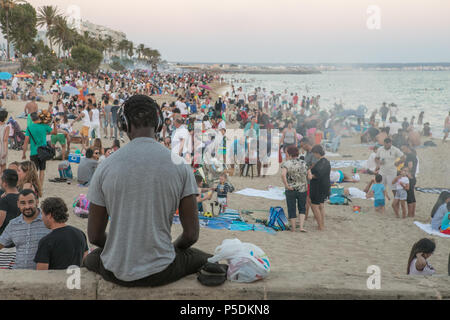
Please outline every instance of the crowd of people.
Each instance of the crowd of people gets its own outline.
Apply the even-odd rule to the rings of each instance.
[[[292,231],[307,232],[304,226],[311,209],[320,231],[325,231],[325,202],[330,198],[332,182],[351,179],[339,171],[333,171],[326,155],[327,147],[323,140],[334,141],[344,135],[360,131],[364,141],[379,142],[374,156],[373,181],[368,188],[375,198],[375,207],[384,213],[390,190],[394,194],[393,211],[399,217],[414,217],[416,200],[414,193],[418,161],[414,148],[418,146],[413,122],[396,129],[396,105],[380,109],[382,126],[374,113],[368,121],[358,113],[358,122],[352,124],[340,115],[343,111],[339,105],[328,111],[320,108],[320,96],[299,98],[298,94],[277,94],[258,88],[251,94],[247,94],[240,88],[213,100],[208,86],[220,76],[203,73],[166,74],[140,71],[117,73],[100,72],[94,76],[71,71],[43,75],[27,85],[26,91],[18,85],[3,92],[12,99],[21,96],[29,100],[24,109],[27,125],[23,147],[23,162],[7,165],[9,131],[7,110],[0,110],[0,152],[3,196],[0,201],[0,248],[16,248],[15,269],[64,269],[71,265],[84,266],[112,282],[125,286],[160,286],[197,272],[212,255],[193,248],[199,237],[199,212],[204,212],[203,202],[211,199],[214,191],[223,214],[228,204],[227,196],[235,190],[232,183],[235,166],[243,176],[243,167],[250,164],[251,139],[267,142],[267,154],[264,160],[260,148],[254,149],[258,175],[264,176],[265,160],[273,158],[271,136],[278,132],[281,144],[276,149],[276,162],[282,163],[281,177],[286,190],[287,207]],[[66,225],[69,210],[61,198],[47,198],[41,202],[47,160],[43,156],[47,147],[61,146],[63,161],[79,136],[72,128],[77,121],[82,121],[81,140],[84,156],[78,167],[78,184],[88,187],[89,210],[88,237],[81,231]],[[221,167],[218,184],[213,187],[206,178],[194,173],[201,165],[197,153],[203,158],[212,149],[211,155]],[[428,268],[425,260],[435,251],[430,246],[426,250],[419,244],[408,264],[414,275]],[[448,226],[448,196],[434,211],[433,218]],[[177,211],[184,231],[172,245],[171,226]],[[230,171],[224,160],[230,153],[236,156],[242,149],[247,155],[243,163],[235,160]],[[231,141],[226,140],[227,129],[233,125],[243,129],[243,136]],[[151,98],[163,95],[175,98],[177,102],[159,103]],[[199,127],[208,138],[196,144],[195,127]],[[36,103],[49,95],[48,108],[40,111]],[[103,148],[102,140],[114,140],[112,148]],[[77,96],[66,92],[66,86],[79,89]],[[51,80],[50,91],[42,91],[47,80]],[[99,249],[90,252],[86,239]],[[103,92],[100,98],[90,91],[94,88]],[[30,160],[25,162],[29,145],[31,150]],[[131,141],[120,148],[120,142],[125,142],[125,136]],[[134,170],[122,170],[131,164]],[[390,111],[390,123],[385,122]],[[108,222],[111,232],[106,233]],[[24,235],[26,228],[31,236]]]

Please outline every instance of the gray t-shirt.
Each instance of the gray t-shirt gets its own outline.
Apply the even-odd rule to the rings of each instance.
[[[174,214],[177,210],[182,199],[192,195],[198,195],[198,190],[193,172],[189,165],[175,165],[171,157],[177,157],[182,164],[181,158],[172,154],[169,150],[151,138],[136,138],[101,163],[97,169],[91,182],[87,199],[96,205],[105,207],[110,217],[110,228],[106,243],[102,253],[101,258],[105,268],[110,271],[119,279],[125,281],[133,281],[142,279],[165,270],[175,260],[175,250],[172,242],[171,229]]]
[[[431,223],[433,231],[434,230],[439,231],[442,225],[442,220],[443,222],[444,217],[448,211],[447,208],[447,204],[445,203],[439,207],[434,216],[432,219],[432,223]]]
[[[98,165],[98,161],[92,159],[82,158],[80,164],[78,168],[78,175],[77,173],[78,181],[79,183],[84,184],[88,183],[91,180]]]

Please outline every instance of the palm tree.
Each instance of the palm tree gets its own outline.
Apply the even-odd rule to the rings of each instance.
[[[68,47],[68,41],[74,38],[73,30],[69,28],[66,18],[62,16],[56,16],[49,33],[50,39],[52,39],[57,45],[58,43],[59,51],[58,56],[61,56],[61,49],[66,50]]]
[[[132,41],[128,41],[127,53],[129,57],[130,55],[130,60],[134,55],[134,45]]]
[[[10,49],[9,30],[9,18],[10,10],[16,6],[16,5],[26,3],[26,1],[22,0],[0,0],[0,8],[4,10],[5,11],[6,21],[6,30],[7,50],[7,59],[10,60]]]
[[[109,60],[110,58],[111,60],[111,51],[113,51],[115,49],[116,43],[114,39],[110,36],[108,35],[104,41],[105,46],[108,53]]]
[[[60,15],[56,6],[44,6],[39,8],[37,16],[37,25],[38,27],[42,27],[46,26],[47,30],[46,34],[50,44],[50,49],[53,50],[52,43],[49,36],[50,30],[52,27],[55,21],[56,17]]]
[[[144,44],[141,44],[137,47],[138,59],[141,60],[141,58],[143,55],[145,48],[146,48]]]
[[[120,51],[121,55],[121,58],[123,58],[123,52],[128,50],[129,43],[128,40],[125,39],[121,41],[117,44],[117,50]]]

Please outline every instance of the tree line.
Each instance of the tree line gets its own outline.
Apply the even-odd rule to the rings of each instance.
[[[66,17],[60,13],[58,7],[50,5],[39,7],[37,12],[33,6],[23,0],[0,0],[0,26],[7,42],[7,59],[10,60],[10,44],[14,45],[15,50],[21,57],[31,54],[36,58],[35,62],[25,58],[21,58],[22,68],[29,69],[40,72],[45,71],[50,72],[58,68],[61,64],[65,67],[77,69],[87,72],[95,72],[106,56],[113,62],[109,65],[117,71],[122,70],[138,62],[149,65],[155,69],[162,60],[158,50],[146,47],[143,43],[135,46],[133,42],[127,39],[118,42],[110,36],[102,37],[96,37],[87,31],[81,33],[71,26]],[[49,45],[44,44],[43,40],[36,40],[39,27],[47,29],[46,34]],[[119,52],[120,56],[115,55]]]

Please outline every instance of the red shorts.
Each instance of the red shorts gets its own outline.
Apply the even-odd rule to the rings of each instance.
[[[187,119],[188,117],[188,115],[182,115],[181,114],[182,118]]]

